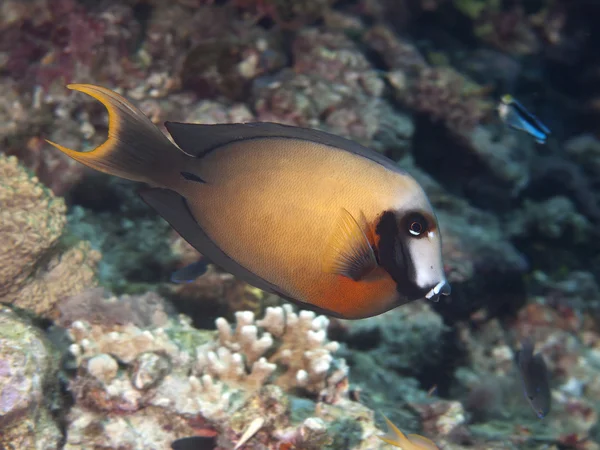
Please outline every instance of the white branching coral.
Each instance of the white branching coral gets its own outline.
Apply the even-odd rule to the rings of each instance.
[[[119,323],[90,323],[87,314],[75,313],[68,316],[68,335],[72,341],[70,352],[77,370],[69,385],[75,404],[69,416],[65,449],[79,449],[83,442],[101,446],[123,434],[132,448],[148,448],[146,437],[135,437],[129,424],[136,423],[142,429],[153,430],[153,424],[161,424],[153,436],[155,448],[168,448],[174,439],[192,435],[199,419],[209,421],[225,438],[238,443],[250,425],[250,419],[261,418],[267,430],[280,430],[281,434],[259,432],[252,438],[272,443],[279,442],[292,443],[307,449],[321,449],[330,439],[327,424],[336,417],[337,411],[347,412],[359,406],[346,395],[348,369],[344,360],[333,356],[339,345],[327,339],[328,318],[306,311],[296,313],[290,305],[268,309],[260,321],[250,312],[237,312],[235,324],[221,318],[216,321],[217,330],[200,330],[193,327],[190,319],[184,316],[168,317],[158,323],[137,321],[133,315]],[[316,400],[315,417],[298,424],[290,420],[291,410],[287,392],[312,396]]]
[[[258,387],[270,379],[285,390],[301,388],[328,402],[334,402],[346,391],[348,370],[344,359],[334,359],[332,354],[338,350],[339,343],[327,340],[327,328],[330,321],[324,316],[316,316],[314,312],[304,311],[296,314],[290,304],[285,306],[268,308],[263,319],[256,321],[253,312],[245,311],[236,313],[236,323],[234,327],[223,318],[217,319],[218,339],[197,349],[197,361],[195,369],[198,374],[206,374],[229,383]]]
[[[177,374],[172,374],[165,378],[149,401],[150,404],[181,414],[193,415],[198,414],[213,420],[222,419],[227,415],[228,408],[232,391],[228,391],[222,383],[214,381],[210,375],[205,375],[199,378],[194,376],[185,377]]]

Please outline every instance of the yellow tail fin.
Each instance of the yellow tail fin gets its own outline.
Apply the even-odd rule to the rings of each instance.
[[[154,185],[163,185],[171,172],[167,169],[179,167],[179,162],[185,155],[138,109],[124,98],[111,90],[98,86],[86,84],[69,84],[67,88],[85,93],[98,100],[105,106],[108,112],[109,122],[108,139],[101,145],[89,152],[81,152],[73,150],[47,140],[52,145],[70,157],[83,164],[96,170],[130,180],[144,182]]]

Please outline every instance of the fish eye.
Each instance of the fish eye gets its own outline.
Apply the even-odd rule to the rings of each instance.
[[[424,233],[428,229],[428,225],[427,221],[424,216],[418,213],[415,213],[408,217],[407,223],[408,227],[408,232],[413,236],[419,236]]]

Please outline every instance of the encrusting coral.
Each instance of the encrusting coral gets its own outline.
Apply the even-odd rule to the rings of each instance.
[[[62,298],[80,291],[94,284],[95,274],[95,267],[100,257],[99,253],[91,249],[88,242],[80,242],[70,247],[63,246],[60,240],[66,221],[66,208],[63,200],[56,197],[35,178],[19,165],[15,157],[7,157],[0,154],[0,302],[11,304],[20,308],[29,310],[38,315],[51,317],[56,303]]]

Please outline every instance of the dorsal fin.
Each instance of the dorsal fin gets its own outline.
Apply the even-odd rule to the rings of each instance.
[[[278,138],[298,139],[317,143],[338,148],[361,156],[378,163],[395,172],[404,173],[396,164],[384,156],[355,142],[339,136],[319,130],[298,127],[268,122],[262,122],[227,124],[197,124],[174,122],[165,122],[165,126],[178,146],[187,153],[196,157],[201,157],[218,148],[234,142],[253,139]]]

